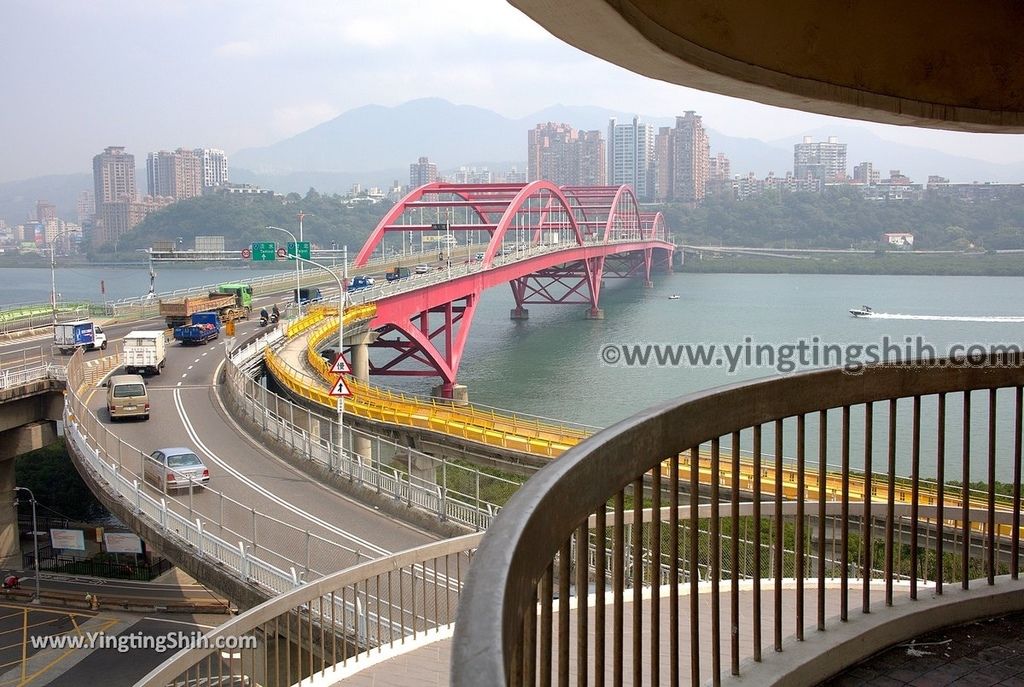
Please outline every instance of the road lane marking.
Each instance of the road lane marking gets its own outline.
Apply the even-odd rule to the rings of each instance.
[[[27,667],[27,652],[29,640],[28,635],[28,609],[26,608],[23,612],[23,637],[21,667],[21,683],[25,682]]]
[[[28,681],[31,681],[47,672],[63,660],[78,649],[73,648],[69,648],[56,658],[49,663],[45,665],[28,677]],[[120,622],[118,619],[114,618],[105,623],[97,632],[104,633],[109,629]],[[25,664],[23,664],[23,675],[22,682],[17,684],[22,685],[27,684],[24,675],[24,668]],[[81,631],[76,624],[76,628],[81,636]]]
[[[212,629],[218,626],[202,624],[200,623],[168,619],[156,617],[144,617],[141,619],[146,620],[183,625],[192,626],[208,629]]]
[[[228,464],[215,453],[200,439],[185,410],[179,390],[174,389],[174,398],[176,409],[188,435],[203,452],[216,464],[238,480],[266,498],[298,516],[318,525],[328,531],[351,542],[355,543],[381,556],[389,556],[391,552],[353,534],[336,527],[330,523],[298,507],[273,493],[268,489],[258,484]]]

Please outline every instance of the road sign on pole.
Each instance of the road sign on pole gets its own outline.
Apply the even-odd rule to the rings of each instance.
[[[274,261],[276,244],[272,242],[254,242],[251,246],[251,256],[253,261]]]
[[[300,241],[298,244],[298,256],[303,259],[310,260],[311,256],[310,249],[310,242],[304,241]],[[296,253],[295,247],[297,243],[293,242],[287,242],[287,253],[288,258],[293,260]]]
[[[329,371],[336,374],[350,374],[351,370],[346,360],[344,359],[343,354],[339,353],[332,365]]]
[[[329,393],[331,396],[338,397],[347,397],[352,395],[352,393],[345,381],[343,376],[339,376],[333,388]]]

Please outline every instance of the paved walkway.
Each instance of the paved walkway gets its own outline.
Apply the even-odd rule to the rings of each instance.
[[[824,684],[845,687],[926,687],[946,685],[965,685],[969,687],[1024,686],[1024,612],[999,618],[979,621],[929,634],[891,648],[829,680]],[[410,650],[355,672],[355,666],[351,667],[352,672],[334,683],[343,687],[441,687],[449,684],[450,639],[442,639]],[[772,590],[768,585],[762,591],[762,651],[770,652],[773,633]],[[690,660],[689,627],[683,617],[680,628],[680,671],[682,684],[688,684]],[[783,594],[783,636],[794,633],[793,614],[796,597],[794,588],[786,588]],[[702,682],[710,678],[711,654],[709,649],[710,625],[701,628],[702,646],[700,659]],[[805,619],[808,632],[816,632],[816,589],[809,585],[805,591]],[[626,604],[627,625],[624,629],[624,684],[631,684],[632,642],[628,621],[630,604]],[[752,655],[752,635],[749,622],[741,628],[740,651],[741,661]],[[725,668],[729,659],[728,630],[728,601],[723,604],[722,660]],[[829,588],[826,593],[826,616],[832,617],[838,614],[839,589]],[[850,583],[851,609],[860,604],[859,585]],[[701,594],[702,617],[707,618],[710,612],[710,594]],[[667,684],[668,656],[662,655],[662,683]],[[570,684],[576,684],[574,652],[570,659]],[[881,588],[872,594],[872,605],[884,603]],[[741,592],[741,608],[750,601],[751,591]],[[662,600],[662,618],[667,618],[668,600]],[[645,661],[643,673],[644,685],[650,679]],[[606,684],[612,684],[610,669],[606,674]],[[557,617],[554,624],[557,642]]]
[[[828,684],[844,687],[880,687],[962,685],[968,687],[1017,686],[1024,685],[1024,612],[998,618],[982,620],[930,633],[891,648],[830,680]]]
[[[344,687],[410,687],[419,686],[440,687],[448,684],[450,641],[446,639],[414,650],[369,667],[336,683]],[[761,589],[763,651],[770,652],[773,633],[773,587],[766,582]],[[689,616],[680,618],[680,673],[683,684],[687,684],[690,672]],[[625,605],[625,624],[623,636],[624,685],[632,685],[632,633],[629,624],[631,602]],[[796,603],[795,588],[791,584],[783,591],[783,637],[795,633],[794,611]],[[700,628],[702,640],[700,659],[702,681],[710,679],[712,662],[710,646],[710,622]],[[805,589],[805,626],[810,633],[816,625],[817,589],[809,584]],[[721,605],[722,631],[721,641],[723,666],[727,669],[730,654],[728,634],[729,620],[729,604],[726,597]],[[748,621],[741,624],[739,647],[741,661],[753,655],[752,627]],[[840,597],[838,588],[828,588],[826,592],[827,616],[838,615]],[[662,638],[668,637],[667,619],[669,612],[669,600],[663,597],[661,604]],[[711,595],[702,592],[700,618],[710,618]],[[611,643],[610,637],[606,650],[606,684],[613,684],[610,655]],[[667,685],[668,656],[663,647],[661,661],[661,681]],[[570,684],[576,684],[576,663],[574,646],[570,658]],[[740,608],[749,608],[753,591],[741,591]],[[649,664],[646,653],[641,659],[644,685],[649,682]],[[850,596],[859,603],[860,589],[858,584],[850,583]],[[873,603],[883,603],[884,593],[880,586],[872,595]],[[594,662],[592,648],[588,663],[592,674]],[[609,605],[605,621],[611,626],[611,609]],[[649,651],[649,638],[644,636],[644,652]],[[680,596],[680,604],[689,604],[687,596]],[[555,613],[554,633],[557,642],[557,613]],[[575,627],[575,610],[570,623]],[[593,610],[591,610],[591,627],[593,627]]]

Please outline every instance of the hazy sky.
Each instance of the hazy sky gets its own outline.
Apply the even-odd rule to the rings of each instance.
[[[592,105],[662,117],[696,109],[708,127],[729,135],[770,140],[815,129],[841,120],[755,104],[654,81],[601,61],[560,42],[502,0],[142,0],[3,0],[0,26],[2,105],[0,112],[0,181],[91,170],[91,157],[109,145],[125,145],[140,165],[149,151],[182,147],[218,147],[230,152],[279,141],[350,109],[368,104],[395,105],[415,98],[435,96],[518,118],[553,104]],[[1024,137],[944,132],[870,124],[879,137],[998,162],[1024,161]]]

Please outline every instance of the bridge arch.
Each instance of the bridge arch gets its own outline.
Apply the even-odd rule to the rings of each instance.
[[[467,254],[474,241],[466,241],[466,264],[452,265],[452,249],[447,249],[449,264],[439,255],[440,269],[448,268],[449,280],[431,278],[429,293],[391,298],[382,303],[370,326],[378,333],[372,348],[381,354],[370,360],[371,375],[432,376],[441,378],[441,395],[449,396],[455,387],[460,359],[482,290],[503,282],[511,286],[516,306],[510,314],[513,319],[528,319],[527,303],[589,305],[588,318],[604,317],[598,305],[606,258],[625,242],[632,245],[617,262],[614,276],[644,276],[649,284],[653,245],[664,243],[656,236],[664,221],[644,220],[631,186],[560,187],[546,179],[514,184],[456,184],[437,182],[414,188],[383,216],[357,255],[355,265],[364,266],[375,252],[388,254],[388,233],[444,231],[453,235],[484,232],[485,241],[477,240],[480,260]],[[513,246],[517,257],[500,257]],[[541,243],[549,248],[535,250]]]

